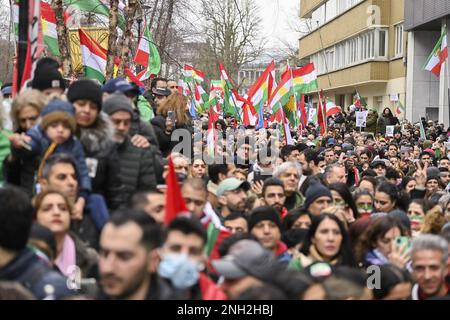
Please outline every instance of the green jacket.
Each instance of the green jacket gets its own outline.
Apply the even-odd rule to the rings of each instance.
[[[11,131],[4,129],[0,131],[0,185],[3,185],[4,181],[3,170],[3,164],[4,160],[10,153],[11,152],[10,147],[10,142],[8,138],[12,133]]]
[[[140,115],[141,120],[148,123],[150,122],[150,120],[154,118],[154,114],[153,109],[147,99],[141,95],[140,95],[138,99],[137,105]]]

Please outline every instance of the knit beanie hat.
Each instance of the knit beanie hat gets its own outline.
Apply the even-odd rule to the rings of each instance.
[[[305,209],[307,210],[312,203],[317,199],[321,197],[328,197],[332,200],[332,195],[330,190],[325,186],[320,183],[313,183],[307,190],[305,194],[306,200],[304,206]]]
[[[42,91],[47,89],[56,88],[60,88],[64,90],[66,89],[66,82],[63,78],[60,72],[56,69],[48,66],[44,66],[35,72],[34,77],[32,81],[32,88]]]
[[[73,103],[77,100],[85,100],[83,99],[89,100],[95,103],[99,111],[102,107],[102,95],[101,86],[95,82],[91,80],[87,79],[82,79],[84,80],[79,80],[72,83],[68,89],[67,95],[69,102]]]
[[[431,176],[435,177],[439,177],[440,173],[440,172],[439,168],[435,167],[428,167],[426,171],[427,177],[431,177]]]
[[[118,111],[122,111],[129,112],[132,116],[133,114],[133,108],[131,102],[124,94],[120,93],[115,93],[111,95],[103,102],[103,110],[106,114],[110,115]]]
[[[42,120],[41,125],[44,131],[53,123],[59,121],[66,123],[70,128],[72,133],[74,133],[76,128],[75,111],[74,107],[69,102],[57,99],[53,99],[43,109],[41,113]]]
[[[253,210],[250,216],[249,223],[249,231],[251,231],[256,224],[262,221],[267,220],[274,222],[278,227],[281,231],[281,223],[279,215],[276,210],[272,207],[268,206],[263,206],[257,208]]]

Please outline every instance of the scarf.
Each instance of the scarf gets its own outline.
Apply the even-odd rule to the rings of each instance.
[[[76,253],[75,242],[69,235],[65,235],[64,241],[62,250],[56,259],[55,263],[61,272],[66,276],[72,275],[72,266],[76,266]]]

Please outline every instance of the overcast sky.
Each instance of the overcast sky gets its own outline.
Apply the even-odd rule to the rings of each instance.
[[[299,23],[299,14],[300,0],[255,0],[259,7],[260,7],[263,27],[263,32],[266,37],[268,37],[269,42],[267,46],[272,47],[279,45],[279,38],[292,44],[296,44],[299,37],[299,34],[293,31],[295,29],[294,25]]]

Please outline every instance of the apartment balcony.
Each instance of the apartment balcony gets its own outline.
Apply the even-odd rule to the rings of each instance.
[[[326,0],[301,0],[300,7],[300,17],[303,18],[310,18],[313,11],[319,7],[322,3],[326,2]]]
[[[370,62],[340,70],[318,76],[319,88],[326,90],[348,87],[356,87],[365,84],[385,82],[389,80],[390,73],[389,62]]]

